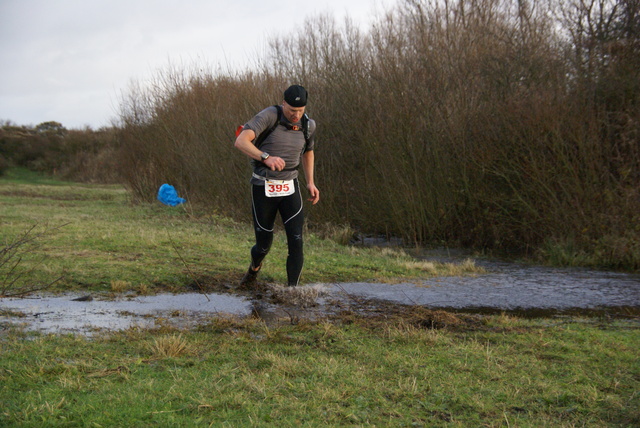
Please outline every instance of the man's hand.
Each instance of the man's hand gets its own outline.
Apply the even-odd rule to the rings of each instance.
[[[313,206],[314,205],[319,201],[320,197],[320,192],[318,188],[313,184],[311,184],[307,186],[307,187],[311,197],[308,200],[312,202]]]
[[[273,171],[281,171],[283,170],[285,166],[285,162],[282,158],[274,156],[269,156],[263,163]]]
[[[240,132],[234,144],[239,150],[251,158],[262,162],[273,171],[282,171],[285,166],[285,162],[282,158],[275,156],[271,156],[264,161],[261,160],[262,151],[255,147],[252,142],[256,137],[255,132],[249,128]]]

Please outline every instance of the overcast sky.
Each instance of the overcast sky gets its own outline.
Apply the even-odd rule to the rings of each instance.
[[[10,121],[19,125],[35,125],[47,121],[57,121],[67,128],[76,128],[109,126],[113,118],[117,116],[119,99],[133,81],[144,81],[170,65],[188,68],[195,63],[213,68],[217,66],[245,69],[263,52],[268,38],[290,34],[301,28],[306,18],[329,13],[341,24],[346,14],[364,28],[390,4],[396,3],[392,0],[303,0],[284,2],[259,0],[0,0],[0,121]]]

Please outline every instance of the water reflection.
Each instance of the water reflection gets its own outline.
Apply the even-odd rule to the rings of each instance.
[[[391,285],[383,284],[351,283],[334,285],[335,289],[347,294],[405,304],[419,305],[433,308],[456,309],[492,309],[496,311],[549,310],[559,311],[580,310],[586,311],[613,308],[625,311],[640,312],[640,275],[570,268],[555,268],[487,260],[476,260],[476,264],[485,268],[489,273],[471,277],[446,277],[432,278],[417,282]],[[440,257],[429,257],[429,259],[447,262],[461,261],[456,257]]]
[[[22,324],[26,329],[47,333],[63,333],[68,332],[88,334],[101,329],[112,330],[122,330],[134,327],[151,328],[167,325],[184,328],[190,328],[213,317],[227,314],[242,315],[249,315],[253,307],[247,299],[236,296],[228,295],[208,294],[209,301],[203,294],[190,293],[188,294],[167,294],[118,298],[114,300],[93,299],[89,301],[78,301],[74,295],[54,296],[37,296],[21,299],[0,299],[0,309],[7,310],[24,315],[24,317],[4,316],[0,319],[13,324]]]

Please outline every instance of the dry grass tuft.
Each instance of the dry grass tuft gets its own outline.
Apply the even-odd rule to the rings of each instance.
[[[462,324],[463,322],[459,317],[452,313],[439,310],[434,311],[426,311],[422,314],[418,313],[412,321],[417,327],[431,329],[439,329],[447,327],[456,326]]]
[[[436,263],[428,261],[407,261],[402,263],[402,266],[410,270],[419,270],[427,273],[434,274],[438,274],[438,267]]]
[[[331,223],[327,223],[320,227],[317,233],[321,238],[330,240],[335,242],[341,245],[348,245],[357,233],[353,228],[348,225],[336,225]]]
[[[402,261],[401,265],[406,268],[412,270],[419,270],[432,275],[453,276],[457,276],[475,274],[481,274],[486,273],[485,269],[476,265],[474,260],[470,259],[466,259],[460,263],[442,263],[425,260]]]
[[[122,293],[126,291],[131,288],[131,283],[127,281],[119,280],[112,280],[110,284],[111,291],[115,293]]]
[[[188,342],[184,338],[181,334],[175,334],[171,335],[168,335],[157,338],[148,346],[154,357],[159,358],[175,358],[181,356],[190,354],[192,352],[192,348]]]

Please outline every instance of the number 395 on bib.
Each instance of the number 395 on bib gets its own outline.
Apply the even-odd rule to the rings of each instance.
[[[287,196],[293,194],[295,190],[295,188],[293,180],[265,180],[265,195],[268,197],[272,197]]]

